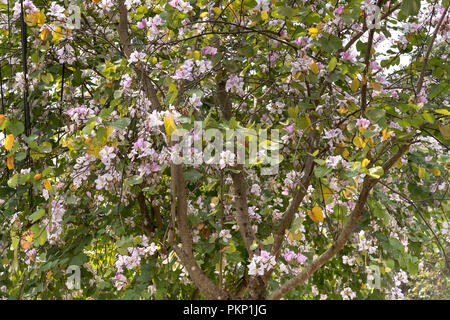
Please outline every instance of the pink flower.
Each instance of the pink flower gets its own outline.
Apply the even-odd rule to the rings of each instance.
[[[298,254],[297,255],[297,261],[299,264],[303,264],[307,259],[307,257],[300,253]]]
[[[283,129],[286,131],[290,134],[293,132],[295,128],[295,124],[294,123],[290,125]]]
[[[296,257],[295,253],[293,251],[289,251],[289,252],[283,255],[284,259],[288,262],[292,260]]]
[[[136,26],[138,27],[136,28],[143,29],[146,27],[147,27],[147,21],[145,18],[143,19],[139,22],[138,22]]]
[[[203,54],[208,55],[213,55],[217,54],[218,51],[217,48],[209,46],[205,47],[204,46],[201,50]]]
[[[342,6],[340,6],[336,9],[335,9],[334,13],[337,15],[341,15],[343,13],[344,7]]]
[[[370,68],[373,70],[377,70],[381,69],[381,67],[377,62],[373,61],[371,62],[370,63]]]
[[[355,55],[347,51],[345,52],[341,52],[340,55],[344,60],[352,61],[355,57]]]
[[[370,125],[370,121],[364,118],[361,118],[357,120],[356,125],[359,127],[363,127],[365,129],[369,127]]]

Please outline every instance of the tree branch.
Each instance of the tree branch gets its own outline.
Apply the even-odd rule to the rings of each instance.
[[[129,58],[133,50],[130,39],[128,31],[128,12],[123,0],[118,0],[118,7],[120,20],[117,29],[119,35],[120,43],[123,49],[123,52],[126,58]],[[147,97],[150,101],[152,110],[161,110],[161,105],[157,95],[156,89],[155,89],[151,80],[147,75],[145,69],[142,64],[135,65],[135,72],[138,77],[142,75],[143,87]]]
[[[282,285],[268,296],[268,299],[280,299],[289,292],[306,280],[323,265],[327,262],[338,252],[342,249],[350,236],[360,216],[371,190],[379,180],[369,177],[371,176],[366,176],[363,183],[362,189],[354,209],[353,210],[338,238],[334,244],[310,264],[306,266],[302,272]],[[412,139],[399,148],[399,149],[383,166],[385,174],[406,152],[412,142]]]

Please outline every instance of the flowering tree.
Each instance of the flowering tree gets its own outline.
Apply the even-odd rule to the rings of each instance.
[[[251,0],[210,1],[156,0],[20,1],[0,0],[0,65],[2,151],[0,199],[0,297],[34,299],[48,298],[259,299],[325,299],[402,298],[409,274],[418,273],[429,255],[439,255],[443,273],[450,271],[448,205],[449,128],[448,94],[450,69],[448,61],[449,1],[419,0],[390,1],[376,0],[323,1]],[[256,158],[240,162],[234,149],[215,153],[213,162],[204,159],[209,144],[208,129],[224,132],[232,130],[272,130],[272,136],[246,137],[239,142],[247,155],[251,144],[257,140]],[[173,138],[181,131],[194,142],[179,163],[180,142]],[[280,155],[271,173],[263,172],[271,152]]]

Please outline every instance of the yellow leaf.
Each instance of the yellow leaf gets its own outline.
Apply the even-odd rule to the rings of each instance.
[[[363,141],[360,136],[355,136],[354,140],[353,138],[353,143],[356,147],[360,148],[364,148],[365,147],[365,143]]]
[[[64,33],[62,28],[60,27],[56,27],[53,33],[53,41],[58,42],[62,39],[63,33]]]
[[[166,132],[167,138],[167,142],[170,142],[172,133],[177,129],[172,115],[168,116],[170,117],[165,117],[164,120],[164,124]]]
[[[24,233],[21,239],[20,243],[22,248],[25,250],[29,249],[31,245],[34,235],[34,234],[32,231],[28,230],[28,231]]]
[[[35,26],[38,22],[40,14],[39,12],[34,12],[30,14],[28,14],[26,15],[25,20],[26,24],[30,26]]]
[[[53,275],[53,274],[52,270],[51,270],[47,272],[46,277],[49,281],[52,277]],[[94,0],[93,0],[94,2],[96,1]],[[101,0],[97,0],[99,1]]]
[[[297,241],[301,240],[302,236],[301,237],[301,233],[297,232],[292,232],[287,229],[286,228],[285,232],[287,235],[290,241]]]
[[[262,20],[267,20],[268,18],[268,13],[265,11],[261,11],[261,16]]]
[[[434,176],[440,176],[441,172],[439,169],[433,168],[432,171]]]
[[[45,28],[41,31],[40,35],[40,39],[43,41],[46,41],[48,37],[50,34],[50,30],[46,28]]]
[[[313,35],[313,37],[317,36],[317,35],[319,31],[317,28],[311,27],[313,28],[309,28],[308,30],[312,37]]]
[[[319,73],[319,69],[317,65],[314,60],[313,60],[310,65],[310,68],[314,74],[318,74]]]
[[[308,210],[308,214],[311,219],[315,222],[323,222],[324,220],[323,212],[321,208],[317,206],[315,206],[312,210]]]
[[[0,126],[3,124],[6,119],[6,117],[2,114],[0,114]]]
[[[46,190],[50,190],[51,188],[51,184],[49,180],[47,179],[45,179],[43,183]]]
[[[393,131],[387,131],[387,129],[383,129],[382,131],[382,135],[383,135],[382,141],[385,141],[392,135]]]
[[[6,150],[11,150],[13,146],[15,137],[14,136],[13,134],[9,134],[5,139],[4,145]]]
[[[348,112],[346,111],[348,110],[344,107],[340,106],[339,111],[341,114],[344,113]]]
[[[302,71],[297,72],[293,77],[294,79],[298,80],[302,73],[301,72]]]
[[[346,148],[342,154],[342,155],[345,159],[349,156],[349,152]]]
[[[361,166],[364,168],[370,163],[370,160],[368,159],[364,159],[362,162]]]
[[[46,20],[46,17],[44,13],[40,12],[39,11],[37,23],[40,28],[45,22]]]
[[[332,198],[333,192],[331,189],[324,185],[322,185],[322,189],[323,197],[325,200],[328,200],[331,196]]]
[[[351,90],[354,92],[356,92],[358,89],[360,85],[360,81],[359,79],[355,77],[352,81],[351,86]]]
[[[37,181],[41,179],[42,178],[42,174],[37,174],[34,176],[34,180]]]
[[[200,52],[197,50],[195,52],[194,50],[193,57],[194,55],[194,60],[200,60],[201,56]]]
[[[8,155],[10,156],[7,156],[7,167],[9,170],[13,170],[14,168],[14,157],[12,155]]]
[[[200,18],[203,18],[208,15],[208,13],[206,10],[204,13],[203,11],[200,15]]]
[[[381,89],[381,84],[377,82],[371,82],[371,84],[372,88],[376,91],[380,91]]]

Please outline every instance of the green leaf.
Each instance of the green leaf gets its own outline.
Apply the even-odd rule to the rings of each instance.
[[[410,16],[417,15],[419,12],[421,4],[420,0],[403,0],[402,4],[401,9],[407,16]]]
[[[368,171],[368,175],[372,177],[372,178],[379,179],[384,173],[384,171],[382,167],[380,166],[375,166],[377,167],[370,168]]]
[[[262,241],[263,245],[270,245],[274,243],[274,237],[271,235]]]
[[[184,173],[184,177],[186,181],[195,183],[196,181],[200,179],[203,175],[202,173],[194,169],[190,169]]]
[[[9,128],[10,132],[15,136],[17,136],[24,132],[24,124],[20,121],[16,119],[12,119],[14,120],[10,121]]]
[[[238,53],[242,55],[247,57],[251,57],[255,55],[255,52],[252,46],[248,45],[237,49]]]
[[[334,56],[330,61],[327,68],[329,72],[330,71],[333,71],[337,65],[337,60]]]
[[[27,218],[33,223],[40,219],[41,218],[45,215],[45,211],[44,209],[40,209],[36,211],[35,212]]]
[[[332,168],[327,168],[329,167],[320,166],[322,167],[317,167],[314,169],[314,173],[317,178],[319,178],[323,177],[332,171]]]
[[[139,175],[135,175],[129,178],[128,179],[127,183],[129,184],[127,185],[137,185],[142,183],[143,181],[143,177]]]
[[[386,111],[383,109],[378,108],[376,109],[372,109],[367,111],[366,114],[367,118],[372,121],[375,122],[379,120],[381,118],[385,116]]]
[[[297,12],[297,10],[291,7],[287,6],[280,6],[277,11],[279,15],[283,16],[284,17],[290,18],[294,16]]]
[[[46,228],[42,228],[44,229],[40,232],[40,235],[38,239],[39,246],[40,244],[41,246],[45,244],[47,240],[48,237]]]
[[[121,118],[116,120],[111,123],[110,122],[110,126],[116,129],[122,130],[126,129],[129,125],[131,121],[129,118]]]
[[[424,112],[423,114],[423,118],[428,122],[432,124],[434,123],[435,119],[435,117],[429,112]]]
[[[11,188],[16,188],[18,184],[19,177],[18,174],[16,174],[12,176],[7,182],[8,186]]]

